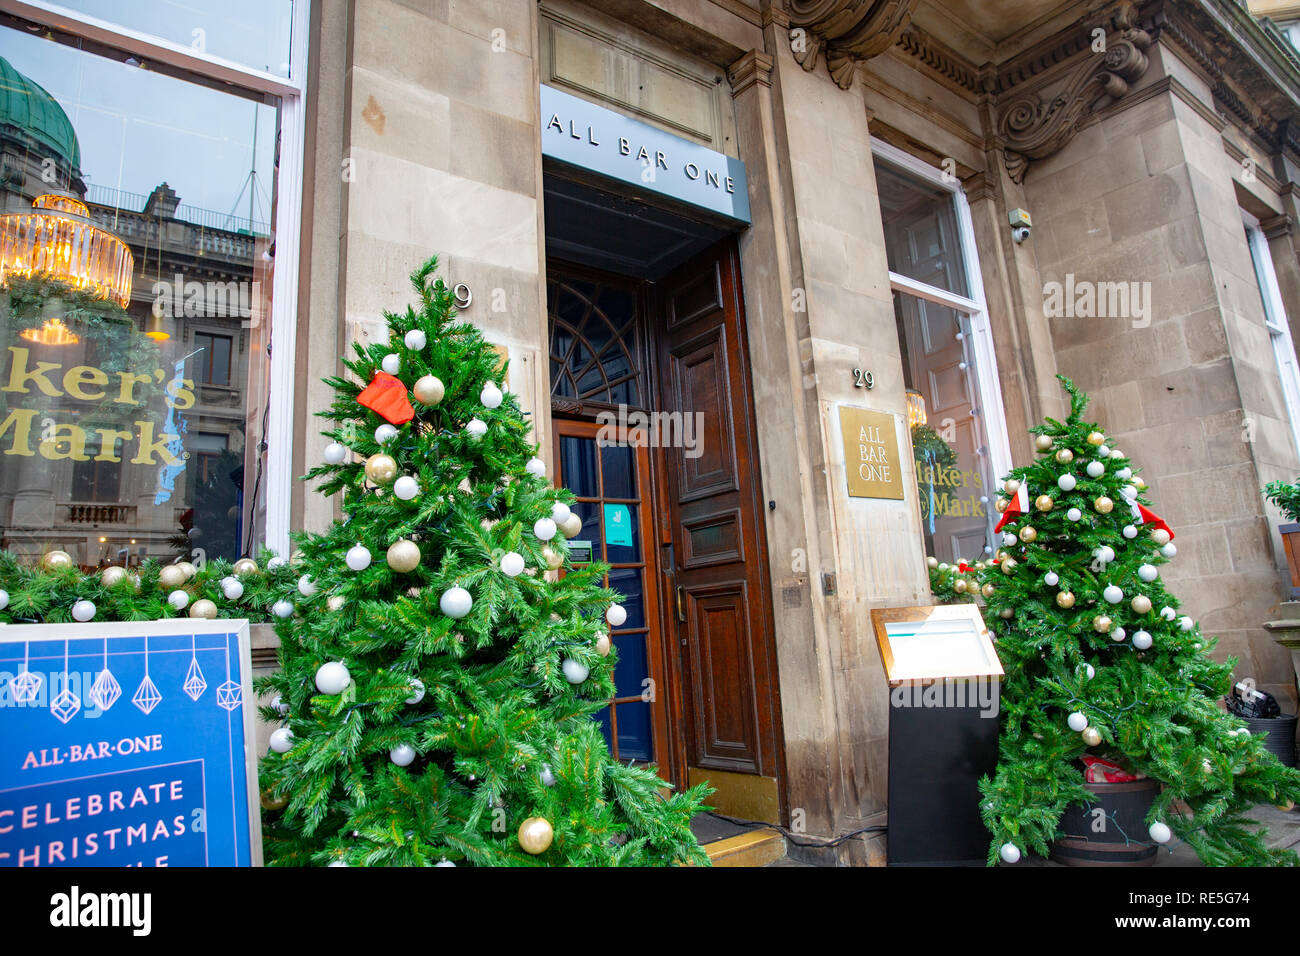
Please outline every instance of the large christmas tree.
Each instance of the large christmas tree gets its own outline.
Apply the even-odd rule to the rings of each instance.
[[[653,769],[615,763],[592,716],[612,697],[615,656],[607,629],[625,618],[599,564],[570,567],[565,539],[581,529],[568,492],[551,488],[516,397],[502,391],[501,360],[472,325],[454,320],[453,297],[430,260],[412,275],[420,307],[389,315],[390,341],[361,348],[346,365],[361,383],[331,378],[336,394],[323,464],[309,472],[323,493],[341,496],[343,518],[323,535],[298,535],[292,562],[297,587],[278,600],[281,670],[258,684],[277,697],[263,715],[280,723],[261,768],[268,861],[284,865],[638,865],[708,862],[688,828],[707,791],[700,787],[671,797]]]
[[[1246,811],[1258,804],[1300,800],[1300,772],[1286,768],[1216,702],[1229,688],[1235,660],[1219,663],[1207,656],[1213,645],[1165,587],[1159,569],[1177,554],[1173,531],[1152,511],[1131,461],[1108,441],[1098,425],[1083,420],[1087,397],[1062,378],[1071,400],[1070,417],[1033,428],[1039,457],[1033,464],[1013,470],[1003,486],[1003,549],[996,564],[979,572],[1004,671],[999,762],[995,776],[981,782],[983,819],[993,835],[988,862],[1015,861],[1027,849],[1046,855],[1066,806],[1091,802],[1079,761],[1086,753],[1110,759],[1134,774],[1144,774],[1163,785],[1147,817],[1149,833],[1130,836],[1162,843],[1177,835],[1211,865],[1254,865],[1295,862],[1294,854],[1268,849]]]

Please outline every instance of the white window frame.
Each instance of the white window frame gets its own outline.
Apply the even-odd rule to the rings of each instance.
[[[978,401],[994,483],[999,482],[1013,468],[993,338],[988,316],[981,271],[969,203],[959,181],[906,152],[882,141],[872,140],[872,155],[902,169],[919,179],[950,194],[953,198],[960,246],[967,285],[972,294],[967,297],[916,280],[895,272],[889,272],[891,290],[908,294],[948,307],[967,317]]]
[[[1300,370],[1287,316],[1280,291],[1267,239],[1257,218],[1242,209],[1242,216],[1257,284],[1263,304],[1265,323],[1269,333],[1280,378],[1295,450],[1300,453]]]
[[[284,556],[290,552],[290,517],[293,480],[293,404],[304,165],[305,94],[309,47],[309,0],[293,0],[291,28],[290,77],[285,78],[41,0],[0,0],[0,8],[16,16],[151,60],[256,92],[272,94],[280,98],[280,162],[276,192],[278,202],[272,237],[276,242],[272,281],[270,381],[268,387],[267,447],[265,475],[265,546]],[[258,503],[245,501],[245,507],[256,509]]]

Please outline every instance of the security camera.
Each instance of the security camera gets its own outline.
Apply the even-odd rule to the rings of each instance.
[[[1022,243],[1029,237],[1032,224],[1030,214],[1022,208],[1017,208],[1009,211],[1009,222],[1012,228],[1012,239],[1018,244]]]

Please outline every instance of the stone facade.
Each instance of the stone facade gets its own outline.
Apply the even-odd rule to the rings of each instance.
[[[753,221],[738,237],[763,490],[784,740],[783,804],[812,834],[838,834],[886,822],[887,685],[870,626],[870,608],[930,603],[918,501],[848,498],[836,405],[862,402],[852,369],[872,369],[871,407],[906,418],[905,384],[871,143],[879,140],[961,178],[969,205],[1012,458],[1030,457],[1026,427],[1063,409],[1056,373],[1069,375],[1094,396],[1093,413],[1142,468],[1159,509],[1179,534],[1169,582],[1245,676],[1296,704],[1291,660],[1261,629],[1283,597],[1278,518],[1258,492],[1266,480],[1294,477],[1300,466],[1241,213],[1262,223],[1288,315],[1300,317],[1300,261],[1294,239],[1300,61],[1235,3],[1022,2],[904,0],[867,5],[873,18],[844,26],[852,4],[765,0],[492,0],[318,0],[313,4],[295,462],[303,472],[318,453],[312,414],[328,401],[320,377],[334,373],[345,344],[383,334],[381,311],[406,305],[406,273],[433,251],[442,257],[444,275],[476,292],[466,316],[510,352],[511,387],[534,414],[544,456],[551,447],[538,83],[548,83],[744,161]],[[1043,286],[1065,278],[1149,283],[1149,314],[1087,319],[1046,316]],[[330,519],[329,502],[296,488],[294,526],[317,528]],[[837,853],[844,862],[881,862],[882,838],[849,840]],[[1016,207],[1033,214],[1032,237],[1016,245],[1006,223]]]

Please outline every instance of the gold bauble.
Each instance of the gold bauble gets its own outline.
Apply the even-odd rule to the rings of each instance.
[[[191,579],[196,575],[197,571],[196,567],[191,562],[179,562],[176,566],[182,570],[187,580]]]
[[[339,595],[332,595],[327,600],[327,608],[331,611],[339,611],[346,605],[346,599]]]
[[[995,505],[996,510],[1000,513],[1005,511],[1009,504],[1007,500],[1000,498],[996,500]]]
[[[270,789],[261,789],[260,801],[263,808],[267,810],[274,811],[280,810],[287,806],[289,801],[287,797],[276,798]]]
[[[419,547],[412,541],[405,539],[396,542],[388,548],[386,560],[390,568],[401,573],[407,573],[419,566],[421,555]]]
[[[563,566],[564,558],[562,554],[548,546],[544,546],[542,550],[542,554],[547,566],[551,569],[557,569]]]
[[[1061,464],[1070,464],[1074,458],[1074,454],[1069,448],[1058,450],[1055,456],[1055,460]]]
[[[120,566],[110,566],[103,569],[101,573],[101,583],[106,587],[111,587],[123,580],[127,575],[126,569]]]
[[[608,655],[611,649],[611,642],[608,634],[602,632],[598,634],[595,643],[595,648],[598,654],[603,657]]]
[[[533,855],[538,855],[546,851],[552,843],[554,833],[551,823],[543,817],[529,817],[521,824],[518,831],[518,840],[522,849]]]
[[[1004,619],[1011,619],[1014,615],[1014,610],[1010,606],[999,611],[999,616]]]
[[[1102,738],[1099,732],[1095,727],[1089,726],[1084,729],[1081,734],[1083,740],[1086,745],[1090,747],[1094,747],[1101,743]]]
[[[1146,488],[1147,484],[1141,476],[1135,476],[1132,481],[1132,483],[1139,491]]]
[[[1133,611],[1139,614],[1145,614],[1151,611],[1152,607],[1152,603],[1150,599],[1144,595],[1136,595],[1131,602],[1131,607]]]
[[[425,375],[416,381],[412,391],[416,399],[423,404],[429,406],[436,406],[441,402],[445,394],[445,389],[442,382],[436,377],[432,375]]]
[[[1093,431],[1087,437],[1087,441],[1090,445],[1099,446],[1105,443],[1105,437],[1103,433],[1097,431]]]
[[[1035,507],[1041,512],[1050,512],[1054,506],[1054,501],[1049,495],[1039,495],[1035,502]]]
[[[571,539],[581,533],[583,524],[579,515],[575,513],[571,513],[567,519],[558,525],[558,529],[563,536],[567,539]]]
[[[1113,510],[1114,504],[1112,500],[1108,497],[1103,495],[1094,500],[1094,507],[1097,512],[1104,514],[1108,514]]]
[[[1113,622],[1107,615],[1100,615],[1094,618],[1093,623],[1094,630],[1100,633],[1108,633],[1111,629]]]
[[[212,601],[208,599],[201,599],[190,605],[189,614],[190,618],[205,619],[216,619],[218,612],[217,605]]]
[[[963,579],[959,578],[954,582],[953,588],[956,593],[965,593],[968,588],[967,582]]]
[[[61,550],[52,550],[43,555],[40,561],[41,566],[47,570],[60,570],[73,566],[73,561],[71,556],[68,552]]]
[[[1013,497],[1018,491],[1020,487],[1020,481],[1014,478],[1005,480],[1003,487],[1006,494]]]
[[[1003,573],[1007,575],[1012,574],[1017,566],[1017,562],[1014,558],[1008,557],[1001,561],[1000,566]]]
[[[176,565],[167,565],[160,570],[158,580],[161,587],[172,589],[178,588],[186,582],[187,578],[183,569]]]
[[[1043,435],[1038,435],[1035,439],[1035,448],[1040,452],[1050,450],[1054,442],[1051,436]]]
[[[365,473],[368,479],[378,485],[387,485],[393,482],[397,475],[397,464],[391,456],[382,453],[378,453],[366,459],[365,468]]]
[[[258,572],[258,565],[254,560],[247,558],[243,558],[236,561],[233,566],[234,575],[241,576]]]
[[[985,583],[981,589],[982,595],[986,598],[991,597],[995,592],[995,586],[991,583]]]
[[[1169,532],[1162,528],[1156,528],[1151,533],[1152,540],[1158,545],[1162,546],[1166,544],[1170,541],[1170,537]]]
[[[933,556],[929,556],[927,559],[927,566],[931,569],[936,569],[939,563],[937,558]]]
[[[1055,600],[1057,604],[1060,608],[1067,609],[1072,608],[1075,603],[1075,596],[1070,591],[1063,591],[1058,593]]]
[[[1036,540],[1038,533],[1036,529],[1031,526],[1027,526],[1018,531],[1018,536],[1021,541],[1025,543],[1032,543]]]

